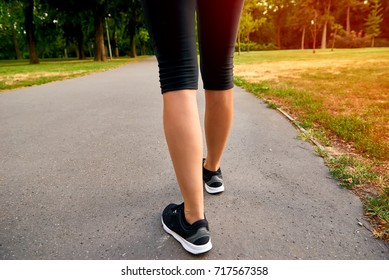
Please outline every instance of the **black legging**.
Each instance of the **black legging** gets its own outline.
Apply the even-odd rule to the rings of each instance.
[[[205,90],[226,90],[233,87],[233,56],[239,21],[244,0],[141,0],[144,13],[153,44],[154,49],[159,65],[159,70],[162,93],[178,90],[198,88],[198,68],[195,31],[195,10],[197,14],[201,73]]]

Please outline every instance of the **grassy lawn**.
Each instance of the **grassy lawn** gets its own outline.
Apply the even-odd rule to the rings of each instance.
[[[334,177],[340,180],[341,185],[348,187],[358,194],[364,202],[366,212],[375,226],[374,235],[389,240],[389,93],[389,48],[372,48],[370,49],[352,49],[320,50],[314,55],[311,50],[292,50],[243,53],[235,56],[235,82],[266,101],[273,108],[279,107],[294,117],[298,124],[308,131],[309,136],[314,138],[327,148],[319,152],[325,159]]]
[[[41,59],[40,64],[34,65],[30,65],[28,60],[0,60],[0,91],[3,91],[23,87],[42,84],[54,81],[62,80],[85,75],[95,72],[108,70],[125,64],[138,61],[147,57],[139,57],[137,58],[121,58],[109,60],[105,63],[101,63],[95,62],[91,59],[84,60],[66,59]]]

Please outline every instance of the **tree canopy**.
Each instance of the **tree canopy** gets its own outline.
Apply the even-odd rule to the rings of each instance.
[[[77,57],[81,60],[91,56],[97,61],[106,61],[108,45],[112,46],[114,56],[125,55],[134,56],[152,52],[149,42],[149,36],[145,26],[139,0],[86,0],[82,1],[70,0],[65,1],[49,0],[2,0],[0,4],[0,59],[14,59],[29,58],[31,63],[38,63],[40,58]],[[239,37],[243,50],[310,48],[316,46],[357,47],[369,45],[382,46],[389,46],[389,0],[246,0],[240,24]]]
[[[312,48],[315,44],[324,48],[333,44],[336,29],[337,40],[334,46],[343,47],[359,47],[366,46],[366,42],[370,42],[371,36],[380,38],[380,45],[389,47],[389,0],[246,0],[245,6],[251,7],[250,9],[245,8],[242,15],[241,30],[242,33],[249,33],[247,40],[257,43],[257,49],[265,49],[271,44],[277,49],[304,48]],[[258,27],[253,23],[261,19],[261,25]],[[250,25],[250,19],[253,27],[249,32],[246,27]],[[341,25],[342,30],[338,31]],[[252,8],[253,4],[256,8]]]

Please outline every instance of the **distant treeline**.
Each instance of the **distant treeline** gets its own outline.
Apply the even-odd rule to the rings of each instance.
[[[261,50],[273,47],[278,49],[319,48],[335,47],[346,48],[376,46],[389,46],[389,0],[282,0],[246,0],[240,27],[240,41],[246,43],[245,49]]]
[[[1,0],[0,5],[0,59],[15,59],[29,58],[31,63],[39,63],[39,58],[77,57],[84,60],[88,55],[98,61],[105,61],[110,54],[115,57],[127,55],[133,57],[142,54],[151,54],[150,38],[144,23],[140,0],[69,0],[65,1],[49,0]],[[389,0],[245,0],[237,44],[237,50],[247,51],[252,50],[340,47],[389,46]]]

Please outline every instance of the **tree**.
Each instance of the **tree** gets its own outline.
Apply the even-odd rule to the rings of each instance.
[[[59,18],[58,11],[54,9],[48,4],[47,0],[35,0],[34,15],[34,19],[36,40],[39,42],[39,48],[37,48],[39,57],[42,58],[57,57],[62,56],[65,44],[62,29],[59,27],[57,18]]]
[[[383,12],[382,12],[384,19],[383,17],[383,22],[386,23],[388,22],[389,18],[388,19],[389,11],[389,0],[381,0],[382,8],[383,6]],[[387,38],[389,38],[389,24],[381,24],[381,32],[380,37]]]
[[[65,50],[69,45],[76,44],[76,49],[77,57],[81,60],[85,59],[85,35],[84,29],[88,29],[89,25],[88,18],[92,17],[91,16],[91,11],[89,7],[83,2],[75,0],[60,1],[54,0],[44,0],[47,1],[48,7],[55,11],[55,20],[58,24],[59,28],[63,30],[63,34],[60,34],[64,37],[65,43]]]
[[[342,25],[338,24],[333,24],[331,30],[332,28],[333,33],[332,44],[331,51],[333,51],[335,44],[336,37],[338,33],[342,31],[343,29]]]
[[[286,0],[262,0],[258,2],[265,7],[266,7],[265,13],[268,14],[273,21],[276,31],[276,41],[278,49],[282,48],[281,40],[281,36],[282,30],[286,25],[287,19],[289,12],[293,6],[294,5],[294,1]]]
[[[258,30],[260,26],[266,19],[263,17],[260,19],[258,19],[258,14],[254,12],[258,11],[258,5],[256,0],[246,0],[243,9],[241,17],[240,22],[238,33],[238,49],[239,55],[241,52],[241,44],[242,38],[247,44],[247,51],[249,51],[250,38],[250,34]]]
[[[316,41],[317,33],[318,17],[318,13],[316,9],[314,9],[313,12],[314,12],[314,16],[312,20],[311,21],[311,32],[313,39],[313,53],[317,52],[316,51]]]
[[[329,22],[333,20],[333,18],[330,14],[331,6],[331,0],[327,0],[323,3],[324,5],[324,13],[322,17],[323,25],[322,37],[321,44],[321,48],[324,49],[326,48],[327,44],[327,29]]]
[[[119,57],[119,43],[122,38],[125,31],[127,19],[127,14],[130,13],[129,8],[129,1],[117,0],[110,0],[108,7],[108,13],[109,21],[107,18],[107,24],[108,30],[112,30],[112,38],[111,43],[113,47],[114,53],[114,57]]]
[[[346,30],[347,34],[350,34],[351,30],[351,14],[352,10],[354,10],[363,6],[363,0],[344,0],[340,1],[341,10],[345,9],[346,11]]]
[[[1,0],[0,5],[0,59],[20,58],[28,53],[32,63],[37,63],[38,57],[61,57],[68,52],[71,57],[77,54],[80,60],[85,58],[85,49],[98,61],[106,61],[106,26],[109,31],[111,42],[114,48],[115,57],[126,54],[134,57],[140,53],[144,54],[146,50],[146,44],[149,39],[143,19],[139,0],[69,0],[65,1],[51,0]],[[268,45],[271,49],[275,44],[279,48],[304,48],[309,44],[315,50],[319,43],[324,48],[327,44],[328,29],[331,29],[333,40],[337,36],[337,46],[350,47],[360,46],[371,38],[371,45],[377,44],[374,39],[378,36],[383,38],[382,43],[389,37],[389,25],[382,24],[384,15],[389,14],[389,0],[286,0],[246,0],[242,15],[238,36],[238,45],[240,50],[240,42],[245,42],[249,47],[251,42],[263,45]],[[308,36],[310,29],[312,36]],[[342,30],[341,35],[337,30]],[[370,36],[364,37],[366,33]]]
[[[308,1],[306,0],[298,0],[293,10],[293,14],[291,20],[291,27],[293,28],[297,28],[301,33],[302,31],[301,40],[301,49],[305,49],[305,44],[306,34],[307,28],[311,26],[313,21],[314,24],[316,24],[315,21],[316,14],[315,10],[315,6],[313,2],[313,0]]]
[[[142,55],[146,55],[146,43],[150,40],[150,36],[147,30],[148,29],[141,27],[143,28],[140,28],[138,36],[141,43],[141,53]]]
[[[95,39],[94,50],[95,54],[94,56],[94,60],[99,62],[103,62],[107,61],[107,57],[104,42],[104,29],[105,7],[105,1],[97,0],[96,0],[93,9],[94,26],[95,32]]]
[[[109,0],[108,11],[110,16],[113,20],[110,26],[113,30],[113,43],[116,55],[120,52],[118,48],[120,41],[129,41],[129,49],[128,53],[130,57],[137,57],[137,36],[141,46],[144,50],[146,46],[142,46],[145,42],[144,31],[141,39],[139,36],[140,31],[144,28],[144,24],[140,2],[139,0]]]
[[[11,58],[22,59],[23,55],[21,49],[22,44],[24,37],[22,37],[24,30],[24,13],[22,4],[18,1],[11,0],[0,3],[0,49],[1,47],[0,59]]]
[[[130,47],[131,45],[130,57],[135,57],[137,56],[136,45],[136,36],[139,30],[139,29],[142,25],[142,13],[140,3],[138,0],[132,0],[130,1],[129,2],[130,11],[128,14],[128,32],[130,39]]]
[[[380,0],[372,0],[371,10],[369,14],[365,24],[366,28],[366,32],[371,38],[371,47],[375,47],[374,46],[375,37],[379,36],[381,33],[380,25],[383,20],[383,16],[381,13],[383,9]]]
[[[25,21],[25,26],[28,45],[30,64],[38,64],[39,62],[35,33],[34,14],[34,0],[26,0],[25,3],[24,9]]]

